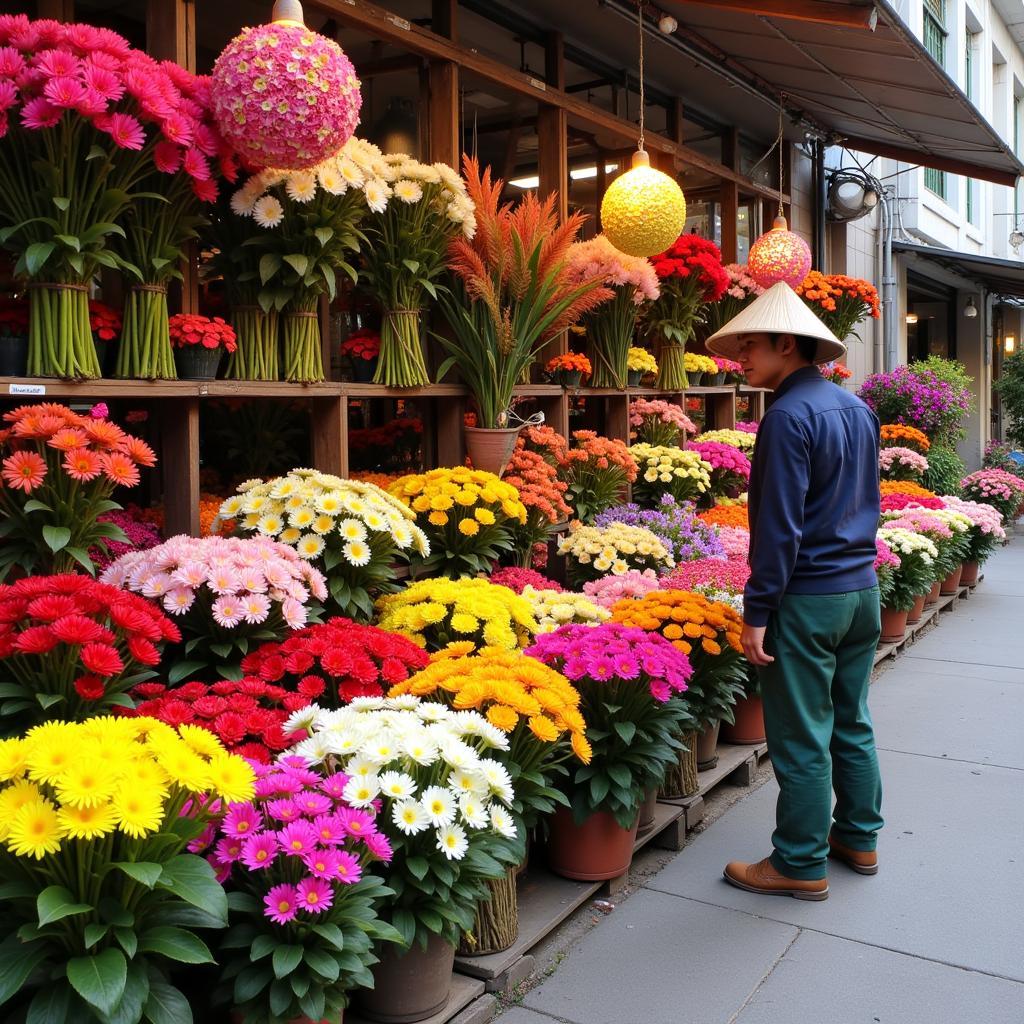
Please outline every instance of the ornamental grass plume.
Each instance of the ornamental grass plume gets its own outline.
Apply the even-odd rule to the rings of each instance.
[[[621,505],[605,511],[595,519],[595,525],[604,528],[615,522],[645,529],[655,534],[668,548],[677,564],[697,558],[725,558],[725,553],[714,530],[697,517],[695,506],[691,502],[679,503],[670,495],[663,495],[656,508],[644,509],[636,504]]]
[[[627,447],[621,440],[600,437],[594,431],[580,430],[572,434],[574,446],[567,451],[559,467],[559,474],[568,485],[568,499],[580,521],[587,524],[598,514],[624,497],[627,485],[636,481],[639,466]]]
[[[12,585],[0,585],[0,662],[4,670],[6,697],[0,716],[4,734],[18,733],[52,719],[75,721],[106,713],[116,706],[132,706],[126,694],[133,684],[156,674],[164,643],[180,641],[180,631],[154,603],[77,573],[22,578]]]
[[[583,589],[584,593],[602,607],[610,610],[618,601],[630,598],[639,598],[660,587],[658,574],[653,569],[641,570],[630,570],[620,576],[611,575],[592,580],[584,584]]]
[[[926,434],[915,427],[897,423],[883,423],[880,428],[880,443],[883,448],[892,446],[912,449],[922,455],[927,455],[932,443]]]
[[[517,594],[521,594],[526,586],[530,586],[538,590],[551,590],[559,592],[565,589],[559,583],[532,569],[519,567],[501,567],[493,572],[490,577],[490,583],[497,585],[504,586]]]
[[[686,443],[687,434],[696,434],[697,428],[678,404],[662,400],[650,400],[643,398],[637,398],[630,402],[629,413],[630,437],[640,442],[645,442],[651,445],[680,446]]]
[[[427,652],[437,652],[454,645],[457,653],[465,654],[485,646],[513,650],[527,646],[539,629],[529,601],[505,587],[477,578],[454,580],[436,578],[416,580],[401,592],[380,598],[377,604],[379,629],[402,634]]]
[[[711,491],[711,465],[705,462],[699,452],[670,446],[657,446],[640,442],[630,446],[630,453],[637,462],[639,469],[639,474],[633,488],[633,496],[637,503],[652,508],[660,504],[664,496],[670,496],[680,503],[694,500]]]
[[[669,766],[676,761],[682,746],[679,733],[693,724],[679,696],[685,694],[692,669],[687,658],[661,637],[613,623],[604,623],[597,627],[567,626],[539,638],[527,653],[565,675],[581,693],[580,710],[590,732],[592,755],[582,766],[572,766],[564,788],[578,824],[597,811],[608,811],[622,828],[632,828],[645,791],[660,785]]]
[[[0,433],[0,520],[4,541],[0,555],[0,579],[16,567],[24,573],[67,572],[83,568],[95,570],[88,553],[92,547],[105,552],[108,541],[128,541],[116,524],[99,520],[102,514],[122,509],[111,497],[118,487],[133,487],[140,482],[140,469],[156,465],[156,455],[143,440],[129,434],[107,418],[81,415],[58,403],[21,406],[4,414],[5,428]]]
[[[579,587],[610,572],[620,577],[632,569],[657,571],[673,568],[674,560],[669,546],[648,529],[615,521],[604,527],[582,525],[578,520],[570,524],[570,532],[559,540],[558,554],[566,556],[567,574],[570,584]]]

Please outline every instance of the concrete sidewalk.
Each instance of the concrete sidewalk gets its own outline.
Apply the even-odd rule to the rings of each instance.
[[[990,560],[979,590],[877,677],[871,696],[885,790],[878,876],[862,878],[840,865],[830,866],[830,900],[818,903],[748,894],[726,885],[720,873],[729,859],[757,860],[769,852],[777,788],[772,780],[742,800],[575,945],[550,977],[499,1018],[501,1024],[853,1024],[1023,1024],[1024,1011],[1024,538],[1019,537]]]

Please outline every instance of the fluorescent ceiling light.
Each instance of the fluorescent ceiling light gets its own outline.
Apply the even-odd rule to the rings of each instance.
[[[539,175],[532,175],[509,180],[509,185],[525,190],[539,188]],[[571,169],[569,173],[571,180],[575,181],[592,179],[597,177],[597,166],[592,166]],[[610,173],[618,169],[618,164],[605,164],[605,172]]]

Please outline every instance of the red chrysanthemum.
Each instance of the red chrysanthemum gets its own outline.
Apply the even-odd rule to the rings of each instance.
[[[73,685],[75,690],[80,697],[85,700],[97,700],[104,696],[105,690],[103,681],[95,675],[83,675],[75,680]]]
[[[124,670],[124,663],[116,648],[104,643],[88,643],[81,649],[80,658],[82,663],[89,672],[105,677],[116,675]]]

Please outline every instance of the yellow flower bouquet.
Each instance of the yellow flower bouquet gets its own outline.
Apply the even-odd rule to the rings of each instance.
[[[391,494],[409,506],[430,542],[431,553],[417,560],[423,572],[443,574],[452,578],[484,572],[489,573],[501,555],[512,550],[514,546],[512,527],[525,525],[528,513],[516,488],[492,474],[462,467],[436,469],[424,474],[412,474],[399,478],[391,487]]]
[[[551,632],[566,624],[597,625],[611,617],[610,611],[594,602],[584,594],[550,589],[537,589],[528,584],[521,592],[522,597],[529,601],[532,606],[533,613],[539,624],[539,633]]]
[[[50,722],[0,743],[0,875],[5,883],[0,899],[7,937],[0,946],[0,971],[7,980],[1,993],[4,1019],[124,1021],[189,1019],[187,998],[167,981],[167,970],[183,964],[214,963],[209,948],[193,929],[227,926],[227,897],[208,861],[187,851],[209,824],[214,801],[245,802],[254,796],[254,771],[243,758],[227,752],[211,732],[188,724],[176,729],[152,719],[99,717],[80,723]]]
[[[649,444],[641,442],[630,446],[630,452],[639,466],[639,474],[633,486],[633,500],[639,505],[653,508],[658,505],[664,495],[669,494],[678,502],[693,501],[710,490],[711,485],[711,466],[703,460],[698,452],[667,446]]]
[[[703,432],[693,439],[697,442],[715,442],[730,445],[739,449],[749,456],[755,447],[756,439],[756,433],[734,429],[718,429]]]
[[[393,567],[396,562],[429,555],[430,545],[409,507],[373,483],[344,479],[310,469],[295,469],[286,475],[266,482],[246,481],[220,507],[219,520],[235,520],[235,533],[241,537],[255,533],[294,547],[300,556],[316,566],[326,576],[331,605],[328,612],[366,621],[373,614],[373,598],[395,589]]]
[[[620,576],[633,569],[641,571],[652,569],[658,572],[673,568],[675,563],[670,550],[656,535],[647,529],[614,522],[605,527],[585,526],[575,520],[570,526],[570,532],[559,540],[558,553],[567,558],[567,574],[571,585],[576,587],[609,574]]]
[[[416,581],[401,592],[380,598],[377,603],[379,628],[404,635],[426,650],[437,653],[453,644],[455,653],[466,654],[478,648],[491,647],[512,650],[528,646],[540,628],[533,615],[530,602],[506,587],[481,579],[451,580],[443,577]]]

